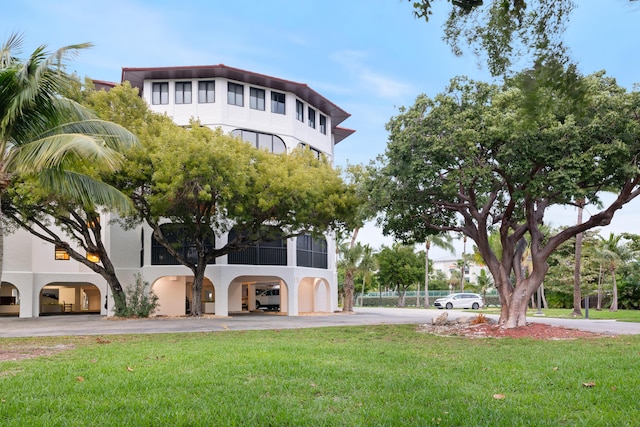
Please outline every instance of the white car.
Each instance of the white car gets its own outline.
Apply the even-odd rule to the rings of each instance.
[[[465,308],[478,309],[483,307],[484,305],[482,298],[479,294],[471,293],[455,293],[449,295],[445,297],[436,299],[434,303],[435,306],[440,309]]]
[[[274,288],[276,289],[257,290],[256,301],[256,309],[279,310],[280,308],[280,297],[279,288]]]

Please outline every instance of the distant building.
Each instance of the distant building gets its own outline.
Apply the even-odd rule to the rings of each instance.
[[[454,271],[458,273],[458,278],[461,268],[458,263],[461,259],[451,258],[443,258],[432,260],[433,269],[444,273],[447,279],[451,278]],[[465,272],[464,274],[465,282],[475,285],[477,284],[477,280],[480,275],[482,270],[485,270],[487,275],[491,276],[489,269],[484,265],[478,265],[474,262],[468,261],[465,266]]]

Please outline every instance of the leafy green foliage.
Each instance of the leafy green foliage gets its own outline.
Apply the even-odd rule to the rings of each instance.
[[[134,284],[126,287],[124,292],[126,300],[126,304],[116,304],[114,315],[124,317],[137,317],[148,318],[159,306],[158,301],[159,297],[151,290],[148,282],[143,281],[140,274],[136,274]]]
[[[383,246],[377,255],[378,267],[377,278],[381,283],[390,288],[395,289],[400,293],[399,307],[404,307],[404,294],[409,287],[414,286],[418,288],[425,276],[424,252],[416,253],[413,247],[408,245],[402,245],[397,243],[389,247]]]

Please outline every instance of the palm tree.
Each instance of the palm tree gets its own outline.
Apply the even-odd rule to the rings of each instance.
[[[454,254],[455,249],[452,243],[453,239],[450,234],[445,233],[438,235],[432,235],[427,238],[425,242],[425,285],[424,287],[425,291],[424,308],[430,308],[429,297],[429,251],[432,246],[447,250]]]
[[[354,282],[354,276],[357,272],[365,249],[359,242],[354,244],[353,241],[350,243],[341,243],[338,248],[340,257],[337,265],[344,270],[344,283],[343,287],[345,296],[344,297],[343,312],[353,312]]]
[[[136,143],[135,136],[120,126],[96,118],[95,114],[80,105],[61,96],[70,79],[63,69],[64,62],[80,50],[92,46],[87,43],[63,47],[49,54],[44,45],[39,47],[24,61],[15,56],[20,54],[23,41],[22,35],[12,34],[0,48],[0,197],[7,190],[15,173],[34,176],[50,191],[69,196],[85,206],[99,206],[121,209],[128,209],[131,203],[121,192],[79,171],[89,164],[114,171],[123,159],[122,151]],[[3,231],[0,227],[0,280],[2,275]]]
[[[491,276],[487,274],[487,270],[484,268],[482,268],[477,278],[477,286],[482,295],[484,300],[486,301],[486,294],[489,289],[493,286],[493,280]]]
[[[618,311],[618,292],[616,278],[616,272],[620,265],[630,259],[632,255],[632,252],[626,244],[620,244],[623,236],[610,233],[609,237],[605,239],[600,236],[600,243],[597,252],[599,257],[605,262],[612,277],[612,301],[609,311]]]
[[[367,243],[363,248],[362,256],[358,265],[358,270],[362,275],[362,306],[364,299],[365,285],[368,278],[370,280],[374,270],[377,268],[375,253],[371,247]]]

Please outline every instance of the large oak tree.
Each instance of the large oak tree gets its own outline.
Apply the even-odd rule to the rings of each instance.
[[[445,91],[434,98],[420,95],[412,107],[403,110],[388,123],[389,143],[378,169],[374,195],[384,213],[384,231],[406,241],[423,241],[430,233],[448,231],[462,233],[473,240],[492,274],[501,299],[501,322],[507,327],[524,326],[527,302],[542,282],[548,268],[547,259],[560,244],[588,229],[609,224],[614,214],[640,193],[640,177],[637,161],[640,151],[640,94],[627,92],[601,73],[581,79],[584,103],[578,104],[564,92],[536,83],[534,74],[522,73],[502,87],[458,78]],[[581,224],[568,227],[553,235],[544,235],[543,220],[551,206],[574,206],[583,199],[597,210]],[[523,274],[522,255],[528,243],[532,266],[528,275]],[[500,232],[500,253],[496,253],[488,239],[492,230]],[[603,192],[615,193],[615,199],[597,211]]]

